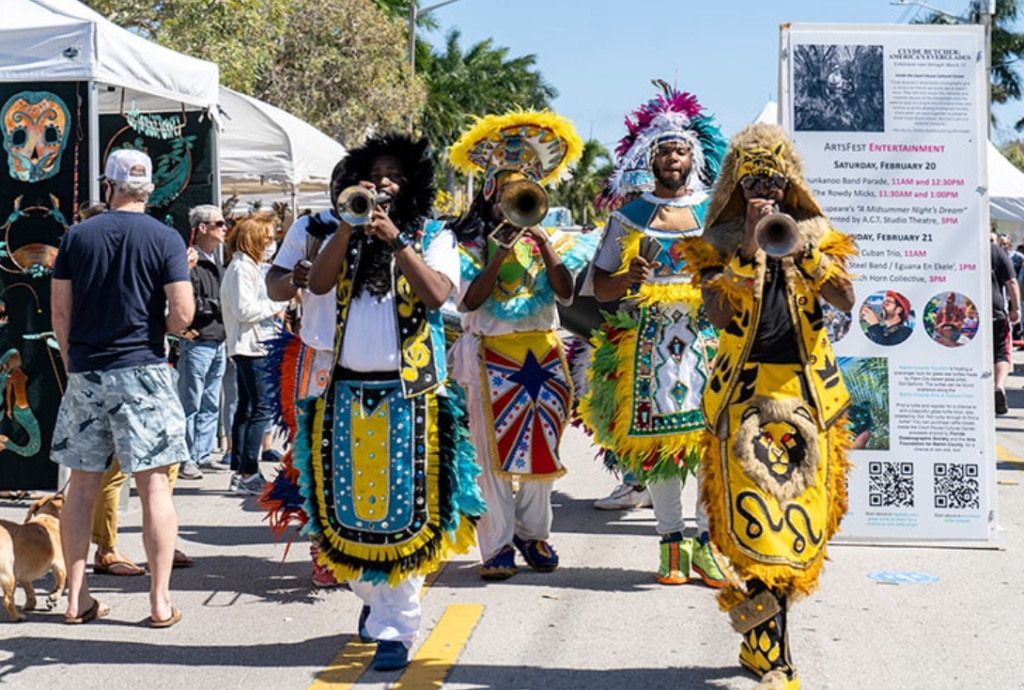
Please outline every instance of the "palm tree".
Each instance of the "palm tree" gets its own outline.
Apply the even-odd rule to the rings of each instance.
[[[532,54],[509,59],[507,47],[495,47],[491,39],[480,41],[463,53],[460,43],[460,31],[452,30],[447,36],[443,52],[434,53],[425,42],[417,45],[418,70],[426,83],[428,96],[420,121],[422,131],[430,139],[435,155],[446,162],[447,150],[470,124],[472,117],[505,112],[514,108],[534,109],[545,108],[557,95],[557,90],[546,82],[536,67],[536,57]],[[447,168],[445,187],[453,192],[455,177],[454,170]]]
[[[589,140],[584,143],[583,151],[572,172],[572,177],[561,185],[553,196],[553,202],[569,207],[576,221],[586,225],[592,218],[595,198],[613,169],[613,161],[608,151],[597,140]]]
[[[1018,0],[997,0],[994,14],[992,18],[991,39],[992,62],[991,83],[991,99],[993,103],[1003,104],[1011,100],[1021,99],[1024,86],[1014,64],[1024,57],[1024,34],[1014,32],[1012,28],[1018,17],[1019,9]],[[981,3],[986,0],[970,0],[967,17],[973,23],[981,23]],[[934,12],[919,23],[942,24],[955,23],[958,19]],[[1016,130],[1024,130],[1024,117],[1015,123]]]

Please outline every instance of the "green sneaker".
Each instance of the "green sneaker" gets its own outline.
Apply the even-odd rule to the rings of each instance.
[[[716,588],[723,588],[729,586],[738,586],[738,581],[727,560],[709,540],[707,533],[705,533],[695,540],[692,556],[692,568],[708,587]]]
[[[689,575],[691,556],[693,549],[693,540],[682,537],[681,533],[676,532],[664,536],[660,544],[660,565],[657,575],[657,581],[662,584],[673,585],[686,584],[689,580]]]

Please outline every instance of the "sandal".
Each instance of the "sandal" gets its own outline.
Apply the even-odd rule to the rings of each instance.
[[[117,552],[113,552],[100,556],[98,552],[94,560],[93,569],[93,574],[105,574],[117,576],[140,576],[146,573],[145,568],[141,567]]]
[[[195,560],[187,555],[182,551],[176,549],[174,553],[172,565],[173,568],[185,568],[194,566],[196,562]]]
[[[109,575],[118,575],[124,577],[132,577],[145,574],[145,569],[141,565],[137,565],[115,551],[114,553],[108,554],[101,556],[97,553],[92,562],[92,572],[96,574]]]
[[[157,620],[151,617],[147,619],[149,627],[154,628],[170,628],[182,619],[182,613],[176,608],[172,606],[172,613],[169,618],[162,620]]]
[[[41,499],[45,496],[40,492],[25,490],[16,491],[7,490],[5,491],[0,491],[0,499],[4,500],[19,501],[32,501]]]
[[[93,599],[93,605],[87,610],[77,617],[73,618],[64,617],[64,623],[74,625],[87,623],[93,620],[107,616],[110,612],[110,607],[101,603],[98,599]]]

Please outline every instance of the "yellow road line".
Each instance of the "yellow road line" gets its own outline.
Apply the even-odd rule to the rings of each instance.
[[[307,690],[348,690],[354,686],[365,671],[370,667],[377,646],[372,643],[362,643],[355,639],[346,645],[325,669],[319,673],[317,677]],[[420,593],[421,600],[446,567],[448,562],[444,560],[438,568],[426,577]],[[448,614],[447,610],[438,626]],[[420,658],[422,651],[415,658]]]
[[[372,643],[360,643],[357,637],[354,642],[349,642],[324,670],[317,677],[307,690],[346,690],[352,688],[368,667],[376,650],[376,645]]]
[[[996,448],[996,455],[998,461],[1009,464],[1019,471],[1024,472],[1024,461],[1011,453],[1001,446],[997,445]]]
[[[482,615],[484,608],[481,604],[451,604],[446,610],[431,633],[421,646],[413,658],[411,664],[394,686],[394,690],[435,690],[441,688],[472,632]]]

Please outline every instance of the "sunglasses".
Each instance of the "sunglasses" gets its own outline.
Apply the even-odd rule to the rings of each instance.
[[[740,180],[740,184],[743,189],[747,191],[753,191],[759,187],[763,187],[770,190],[779,190],[784,189],[788,182],[785,176],[778,173],[774,173],[770,175],[748,175]]]
[[[228,223],[224,220],[219,220],[217,221],[205,223],[205,225],[212,226],[219,228],[226,227]]]

